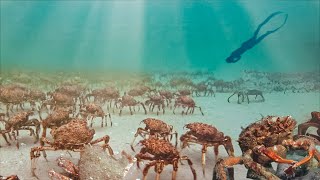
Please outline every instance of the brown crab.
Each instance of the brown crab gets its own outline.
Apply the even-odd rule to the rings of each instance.
[[[66,108],[72,107],[74,112],[76,109],[76,102],[74,98],[75,97],[73,97],[68,94],[67,94],[60,92],[50,92],[48,93],[47,93],[49,97],[52,97],[54,104],[53,108],[51,109],[56,109],[58,107],[64,107],[62,108],[68,107]]]
[[[185,113],[185,115],[187,115],[189,110],[191,111],[189,113],[193,114],[194,112],[194,108],[198,107],[202,115],[204,115],[201,109],[201,107],[197,106],[196,106],[194,101],[191,97],[187,96],[179,96],[175,101],[173,112],[175,115],[175,111],[176,107],[180,106],[184,107],[188,107],[186,113],[185,111],[184,113],[184,109],[181,114],[183,115]]]
[[[44,142],[42,140],[42,138],[45,138],[47,134],[47,128],[51,128],[51,129],[59,127],[71,121],[70,115],[72,112],[72,110],[68,109],[57,108],[56,110],[51,113],[44,119],[42,119],[41,113],[39,110],[39,115],[43,129],[42,131],[42,135],[40,140],[40,145],[43,146],[44,144]],[[46,154],[44,150],[43,153],[44,157],[46,157]]]
[[[101,117],[101,127],[103,127],[104,125],[104,119],[105,121],[105,126],[108,126],[107,125],[107,117],[109,117],[111,126],[112,126],[111,114],[109,113],[105,113],[102,108],[102,107],[94,103],[90,103],[85,105],[80,105],[80,110],[79,114],[84,114],[90,119],[91,117],[90,127],[92,127],[93,123],[93,119],[97,117]]]
[[[179,161],[183,160],[187,160],[188,163],[193,175],[194,179],[196,180],[196,173],[192,165],[193,164],[191,160],[186,156],[181,156],[180,154],[173,145],[169,142],[165,140],[156,138],[148,138],[150,139],[145,139],[140,141],[141,145],[143,146],[139,153],[135,156],[137,159],[137,165],[139,169],[140,167],[139,162],[142,160],[147,160],[151,161],[150,163],[146,164],[146,165],[143,171],[143,180],[146,180],[146,177],[149,169],[153,166],[155,166],[156,178],[156,180],[160,180],[160,174],[163,170],[165,165],[173,164],[172,180],[176,180],[176,174],[178,169],[178,165]]]
[[[34,119],[29,119],[29,116],[35,115],[33,111],[25,111],[27,112],[23,112],[17,113],[7,120],[6,122],[3,117],[1,121],[5,122],[5,130],[1,130],[1,133],[9,146],[11,144],[7,141],[5,133],[6,134],[8,134],[10,139],[11,139],[11,134],[16,142],[16,145],[18,149],[19,147],[19,143],[17,138],[20,129],[21,130],[26,130],[30,131],[30,137],[31,135],[33,136],[35,140],[34,143],[38,142],[39,139],[40,123],[37,119],[33,118]],[[30,127],[33,126],[37,129],[34,130]],[[16,133],[17,131],[17,135]]]
[[[5,177],[0,175],[0,180],[19,180],[18,176],[16,175],[12,175]]]
[[[6,106],[6,114],[9,118],[9,109],[13,114],[13,106],[16,105],[17,105],[16,109],[18,110],[18,104],[22,111],[23,109],[24,111],[23,105],[28,95],[28,89],[24,87],[19,85],[13,84],[14,85],[3,86],[1,87],[0,92],[0,102],[4,103]]]
[[[190,123],[185,125],[184,127],[188,128],[190,130],[183,134],[180,138],[180,139],[182,143],[182,149],[190,145],[188,144],[190,143],[194,143],[202,145],[202,154],[201,158],[202,162],[203,174],[205,174],[205,156],[208,147],[213,146],[214,148],[215,157],[217,158],[218,154],[218,149],[220,145],[224,146],[229,156],[234,156],[234,149],[232,144],[231,137],[227,136],[225,136],[223,132],[218,131],[215,127],[211,125],[198,122],[194,122],[196,123]]]
[[[162,108],[163,115],[165,112],[165,106],[164,101],[165,97],[164,96],[156,95],[149,95],[149,99],[145,101],[145,105],[148,106],[149,104],[149,111],[153,112],[155,106],[159,107],[158,108],[157,113],[158,116],[159,114],[159,112]]]
[[[41,151],[50,150],[56,151],[57,150],[62,150],[81,151],[85,145],[91,144],[95,144],[103,141],[105,143],[101,146],[105,149],[108,149],[110,155],[113,155],[113,149],[108,144],[110,137],[107,135],[101,138],[92,141],[95,131],[94,129],[89,129],[86,121],[78,119],[74,119],[67,124],[61,126],[55,129],[52,129],[50,132],[53,138],[53,142],[51,142],[46,138],[42,136],[41,141],[49,145],[49,146],[42,145],[38,147],[31,148],[30,155],[31,160],[32,174],[35,175],[34,171],[36,167],[35,166],[35,159],[39,157]]]
[[[143,95],[152,91],[156,91],[155,90],[150,88],[150,87],[142,85],[140,86],[138,86],[128,91],[128,95],[135,97],[138,96],[143,96]]]
[[[182,96],[188,96],[192,94],[191,90],[187,89],[181,89],[180,91],[179,89],[177,95]]]
[[[120,111],[119,115],[121,116],[123,108],[126,106],[128,106],[130,111],[130,114],[133,115],[132,108],[133,108],[138,105],[141,105],[143,108],[145,112],[146,115],[147,113],[146,109],[143,103],[136,100],[132,97],[133,96],[127,95],[126,94],[120,99],[118,99],[118,103],[120,103]]]
[[[160,92],[159,90],[159,95],[164,97],[166,101],[167,105],[168,108],[170,104],[170,110],[172,107],[171,103],[173,98],[174,98],[174,94],[171,92],[167,90],[161,90]]]
[[[135,132],[134,138],[131,144],[131,148],[134,152],[135,151],[133,147],[134,142],[138,135],[139,135],[144,138],[146,138],[146,135],[149,135],[149,137],[161,138],[166,140],[169,141],[170,141],[172,139],[172,135],[175,135],[176,139],[175,148],[177,145],[177,135],[178,135],[176,131],[173,132],[173,126],[168,124],[161,120],[152,118],[148,118],[143,120],[139,123],[141,124],[142,121],[146,126],[145,128],[141,128],[141,127],[138,128],[136,134]],[[169,140],[169,136],[170,136],[170,140]]]
[[[34,89],[30,89],[28,93],[27,102],[28,100],[33,111],[34,109],[35,111],[36,106],[36,102],[38,102],[42,105],[44,103],[42,102],[46,100],[46,94],[43,92],[39,90]]]
[[[284,171],[288,174],[292,174],[294,169],[310,161],[310,160],[314,155],[319,162],[320,154],[316,149],[313,141],[309,139],[304,138],[294,141],[293,138],[292,133],[296,125],[296,121],[290,116],[283,117],[273,116],[267,116],[258,121],[251,124],[240,133],[238,142],[243,154],[241,157],[231,157],[224,159],[219,159],[216,164],[214,170],[214,175],[213,179],[227,179],[227,174],[224,170],[224,168],[228,168],[229,178],[233,179],[233,170],[232,166],[238,164],[244,164],[248,170],[247,177],[250,178],[280,179],[274,174],[274,170],[272,169],[271,162],[291,164],[289,168]],[[285,159],[287,150],[286,148],[301,149],[308,151],[308,156],[297,162],[289,159]]]
[[[94,98],[94,102],[109,102],[108,108],[111,108],[112,102],[113,100],[115,103],[114,105],[116,106],[116,102],[119,97],[120,99],[120,94],[119,90],[113,87],[105,87],[107,88],[99,89],[92,90],[92,92],[86,95],[86,99],[89,100],[89,97],[93,96]]]
[[[200,96],[200,92],[201,94],[203,91],[203,96],[210,96],[208,95],[213,96],[211,95],[215,96],[214,91],[208,87],[209,86],[205,83],[207,82],[201,82],[197,84],[196,84],[193,86],[194,90],[194,94],[195,92],[196,96]]]
[[[306,135],[311,136],[315,138],[320,141],[320,112],[314,111],[310,113],[312,118],[306,122],[298,125],[298,135]],[[317,135],[307,133],[307,131],[309,127],[313,127],[317,128]]]

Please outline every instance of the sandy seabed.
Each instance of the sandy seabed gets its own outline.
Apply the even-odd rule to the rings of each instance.
[[[107,134],[111,137],[110,145],[117,154],[123,150],[134,156],[135,154],[130,148],[130,144],[133,139],[134,134],[139,126],[144,127],[143,125],[139,125],[140,121],[148,117],[152,117],[160,119],[173,126],[179,136],[187,130],[183,130],[184,125],[191,122],[201,122],[213,125],[225,134],[232,137],[236,155],[242,154],[236,141],[241,130],[241,127],[245,127],[251,123],[261,118],[261,115],[277,115],[281,116],[290,115],[294,117],[299,123],[303,122],[310,118],[310,111],[320,111],[320,93],[275,93],[265,94],[266,101],[262,102],[251,97],[252,101],[250,104],[245,103],[237,104],[236,100],[236,96],[234,96],[231,103],[226,102],[230,93],[219,93],[214,97],[194,97],[195,103],[203,108],[204,116],[196,109],[193,115],[182,116],[179,112],[182,110],[177,108],[175,116],[170,109],[166,109],[164,116],[161,112],[158,117],[155,113],[149,112],[146,116],[142,110],[130,116],[129,110],[125,108],[122,116],[118,116],[118,110],[112,115],[113,127],[100,127],[100,122],[97,118],[94,125],[96,132],[94,139]],[[20,149],[17,149],[15,145],[7,146],[2,137],[0,143],[2,146],[0,149],[0,175],[4,176],[14,174],[18,175],[20,179],[25,180],[37,179],[31,175],[29,151],[31,147],[37,146],[40,144],[33,144],[33,138],[25,132],[21,132],[19,137]],[[186,155],[193,161],[198,179],[212,179],[212,174],[215,161],[214,153],[212,148],[208,148],[206,167],[206,175],[203,177],[201,165],[201,145],[194,145],[183,150],[181,154]],[[79,153],[71,152],[72,157],[65,151],[47,151],[47,156],[48,162],[41,156],[37,161],[37,166],[36,173],[39,178],[44,180],[49,179],[48,171],[54,169],[59,172],[63,171],[58,167],[55,160],[60,156],[64,156],[76,162],[79,157]],[[177,179],[193,179],[192,174],[187,164],[183,165],[179,165]],[[142,179],[142,169],[138,169],[135,164],[124,179],[129,180]],[[240,164],[235,167],[235,179],[239,180],[246,179],[246,168]],[[161,179],[171,179],[172,166],[167,166],[161,174]],[[219,157],[226,157],[227,153],[221,145],[219,151]],[[147,179],[155,179],[154,169],[150,168]],[[136,150],[140,150],[137,145]],[[138,138],[137,142],[142,138]]]

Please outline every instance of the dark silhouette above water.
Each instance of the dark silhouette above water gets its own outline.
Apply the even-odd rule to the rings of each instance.
[[[264,39],[264,38],[280,29],[282,27],[283,27],[287,20],[288,15],[286,13],[285,15],[285,19],[283,23],[277,28],[273,30],[268,31],[260,36],[261,37],[257,37],[259,32],[263,25],[264,25],[270,21],[273,17],[279,14],[280,14],[284,13],[279,11],[277,12],[275,12],[270,15],[259,25],[254,34],[251,38],[243,43],[242,43],[241,47],[240,47],[231,53],[231,54],[226,60],[227,63],[234,63],[240,60],[242,54],[253,47],[257,44]]]

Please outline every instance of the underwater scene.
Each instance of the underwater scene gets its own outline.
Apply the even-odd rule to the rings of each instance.
[[[314,0],[154,0],[0,0],[0,180],[73,179],[88,180],[168,180],[196,180],[293,179],[297,180],[320,179],[320,0]]]

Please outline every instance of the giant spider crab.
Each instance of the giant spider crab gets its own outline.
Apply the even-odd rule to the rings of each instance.
[[[5,177],[1,175],[0,176],[0,180],[19,180],[18,176],[16,175],[12,175]]]
[[[19,142],[17,137],[19,134],[19,130],[26,130],[30,131],[30,136],[32,135],[35,139],[34,143],[38,142],[39,138],[40,126],[40,121],[34,118],[29,120],[29,116],[35,115],[33,111],[24,111],[26,112],[21,112],[17,113],[7,120],[3,119],[3,114],[0,115],[1,116],[0,121],[6,122],[5,123],[5,130],[1,130],[0,133],[3,137],[9,146],[10,144],[6,138],[6,134],[8,134],[10,139],[11,139],[11,134],[16,142],[17,149],[18,148],[19,150]],[[34,126],[35,130],[30,127]]]
[[[101,138],[92,141],[95,131],[94,129],[89,129],[85,120],[75,119],[66,124],[65,124],[55,129],[52,129],[50,133],[54,139],[53,142],[50,141],[44,137],[41,138],[42,142],[48,144],[49,146],[42,145],[38,147],[31,148],[30,155],[31,160],[32,174],[35,175],[35,159],[39,157],[41,151],[52,150],[52,151],[61,150],[82,151],[87,144],[95,144],[103,141],[105,143],[101,146],[105,149],[106,147],[111,155],[113,155],[113,149],[108,144],[110,137],[107,135]]]
[[[173,166],[172,179],[175,180],[176,178],[176,174],[178,169],[178,165],[179,161],[183,160],[187,160],[188,163],[193,175],[194,179],[196,180],[196,173],[192,165],[193,164],[191,160],[186,156],[181,156],[180,154],[173,145],[169,142],[163,139],[153,138],[148,138],[150,139],[145,139],[140,141],[140,142],[143,146],[139,154],[136,155],[138,168],[140,168],[139,162],[142,160],[147,160],[151,161],[150,163],[146,164],[146,165],[143,171],[143,180],[146,180],[146,177],[149,169],[153,166],[155,166],[156,178],[156,180],[160,180],[160,174],[163,170],[165,165],[172,164]]]
[[[310,161],[314,155],[319,162],[320,154],[316,149],[313,141],[305,138],[294,140],[292,133],[296,125],[296,121],[290,116],[281,117],[275,116],[267,116],[258,121],[251,124],[240,133],[238,142],[243,154],[238,157],[230,157],[223,159],[219,159],[215,165],[213,179],[227,179],[227,174],[224,169],[227,168],[229,174],[229,178],[232,179],[234,174],[232,166],[238,164],[244,164],[248,170],[247,175],[248,178],[259,179],[280,179],[273,173],[275,173],[271,165],[272,162],[291,164],[291,166],[284,171],[290,175],[294,173],[294,169]],[[287,148],[296,149],[302,149],[308,151],[308,156],[307,156],[298,162],[286,158]]]
[[[182,143],[182,149],[186,148],[189,144],[190,143],[194,143],[202,145],[202,162],[203,174],[205,174],[204,168],[205,164],[205,156],[208,147],[212,146],[214,147],[214,151],[216,158],[218,155],[218,148],[221,144],[222,145],[224,146],[229,156],[234,156],[234,150],[231,139],[229,136],[225,136],[224,133],[218,131],[215,127],[211,125],[198,122],[194,122],[196,123],[189,123],[184,126],[190,130],[181,136],[180,139]]]
[[[90,127],[92,127],[94,118],[99,117],[101,117],[101,127],[103,127],[104,125],[104,120],[105,122],[105,126],[108,126],[107,125],[107,119],[109,116],[111,127],[112,125],[111,114],[109,113],[105,113],[100,105],[98,105],[94,103],[90,103],[85,105],[86,104],[80,105],[80,107],[79,114],[77,116],[80,114],[85,114],[85,115],[89,120],[91,117]]]
[[[175,101],[173,112],[174,115],[175,113],[176,106],[177,107],[182,106],[183,108],[187,107],[186,113],[185,111],[184,113],[184,109],[181,114],[183,115],[185,112],[185,115],[187,115],[189,111],[189,114],[193,114],[195,108],[199,108],[200,111],[202,115],[204,115],[202,111],[200,106],[196,106],[196,105],[194,101],[191,97],[187,96],[179,96]]]
[[[121,97],[123,98],[118,99],[118,101],[116,102],[120,103],[120,110],[119,115],[121,116],[123,108],[127,106],[129,107],[130,113],[132,115],[133,115],[132,108],[134,108],[136,106],[141,105],[143,108],[146,115],[147,113],[147,111],[144,104],[142,102],[135,100],[133,96],[127,95],[126,96],[126,92],[125,95]]]
[[[176,145],[177,147],[177,133],[175,130],[173,133],[173,126],[168,124],[161,120],[152,118],[148,118],[141,121],[140,124],[143,122],[146,126],[147,127],[143,128],[139,127],[136,132],[134,136],[134,138],[131,144],[131,149],[134,151],[133,145],[135,140],[138,136],[139,135],[144,138],[146,138],[146,135],[149,135],[149,137],[161,138],[166,140],[169,141],[170,141],[172,139],[172,135],[175,135],[176,139],[175,147]],[[170,140],[169,140],[169,136],[170,136]]]
[[[165,97],[160,95],[149,95],[149,99],[145,101],[145,105],[148,106],[149,104],[149,111],[153,112],[155,106],[159,107],[158,108],[157,113],[158,116],[159,114],[159,112],[162,108],[163,115],[165,112],[165,102],[164,104]]]
[[[265,102],[265,99],[263,95],[262,91],[254,89],[252,90],[248,90],[240,91],[242,90],[236,91],[232,94],[232,95],[228,97],[227,101],[230,103],[230,98],[236,94],[237,94],[238,98],[238,99],[237,103],[240,104],[246,100],[243,98],[246,98],[249,105],[250,100],[249,99],[249,95],[255,95],[255,99],[259,96],[261,96],[263,102],[264,100]],[[240,96],[241,98],[241,103],[240,100]]]
[[[320,112],[314,111],[310,113],[312,118],[306,122],[298,125],[298,135],[306,135],[311,136],[315,138],[320,141]],[[317,128],[317,135],[312,134],[308,133],[307,134],[307,130],[310,128],[308,127],[313,127]]]

